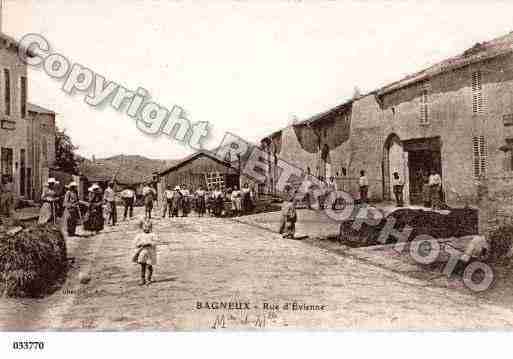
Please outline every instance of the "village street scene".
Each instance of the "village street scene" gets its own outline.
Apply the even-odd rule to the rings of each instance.
[[[46,32],[38,33],[12,19],[27,9],[9,1],[0,3],[0,181],[0,331],[107,331],[356,330],[511,330],[513,320],[513,28],[498,25],[460,39],[457,47],[447,40],[448,53],[438,52],[413,66],[406,56],[395,57],[394,64],[403,62],[408,71],[376,70],[363,89],[348,83],[350,95],[311,99],[319,105],[302,109],[287,119],[270,118],[259,127],[257,111],[245,104],[239,107],[248,116],[228,122],[209,118],[209,126],[180,106],[160,105],[137,80],[131,90],[106,79],[109,61],[95,63],[95,56],[79,58],[79,46],[65,58],[66,42],[53,48],[51,25],[34,20]],[[188,67],[198,66],[198,81],[204,77],[200,57],[167,66],[166,60],[153,68],[146,63],[151,56],[147,47],[140,58],[118,60],[120,72],[136,76],[139,68],[153,74],[152,91]],[[186,11],[166,2],[140,2],[123,8],[137,19],[169,10]],[[213,90],[200,97],[200,85],[184,83],[182,92],[197,95],[191,102],[209,103]],[[78,10],[62,8],[64,21],[77,22]],[[98,52],[118,53],[106,39],[98,42]],[[106,15],[91,13],[105,29],[113,27]],[[35,2],[33,11],[55,11],[52,6]],[[238,74],[233,94],[247,91],[240,88],[245,76]],[[193,8],[209,19],[217,16],[216,11]],[[228,20],[244,28],[246,15]],[[162,96],[182,98],[164,86]],[[213,48],[208,48],[218,65],[224,62]],[[303,106],[293,96],[286,98],[289,106]],[[259,30],[247,36],[269,41]],[[236,59],[218,71],[228,71],[240,61]],[[311,92],[331,91],[314,87],[301,96],[313,96]],[[169,35],[170,43],[183,44],[184,39]],[[197,32],[208,34],[212,29],[206,25]],[[389,71],[390,77],[380,78],[376,73]],[[337,38],[319,35],[328,42]],[[375,57],[383,51],[376,44]],[[450,34],[439,33],[440,41]]]

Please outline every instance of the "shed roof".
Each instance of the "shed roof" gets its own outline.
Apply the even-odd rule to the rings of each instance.
[[[207,157],[229,168],[233,168],[232,163],[226,161],[216,156],[213,152],[205,150],[200,150],[188,156],[181,160],[177,163],[159,172],[159,175],[163,175],[168,173],[179,168],[192,161],[200,157]]]
[[[49,109],[44,108],[44,107],[31,103],[27,103],[27,109],[29,112],[33,112],[42,114],[46,114],[55,115],[55,112]]]

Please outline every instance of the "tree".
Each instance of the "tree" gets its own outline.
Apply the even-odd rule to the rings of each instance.
[[[56,153],[55,166],[60,170],[68,173],[77,174],[78,172],[78,163],[75,157],[74,151],[78,148],[73,144],[71,139],[69,135],[65,132],[65,129],[62,130],[56,129],[56,134],[55,147]]]

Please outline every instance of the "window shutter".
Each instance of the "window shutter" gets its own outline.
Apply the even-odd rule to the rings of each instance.
[[[483,112],[483,105],[482,82],[482,75],[481,71],[476,71],[472,73],[472,107],[473,113],[478,114]]]
[[[488,165],[487,152],[487,146],[486,141],[484,136],[473,136],[473,163],[474,177],[477,179],[481,177],[486,175],[487,165]]]
[[[487,149],[486,142],[484,136],[480,136],[479,139],[480,162],[480,172],[482,176],[486,175],[487,163],[488,162],[487,157]]]
[[[477,137],[473,137],[473,162],[474,176],[476,179],[479,178],[480,170],[479,148],[479,142]]]
[[[429,82],[428,84],[427,82],[423,84],[420,97],[420,123],[423,124],[428,124],[429,122],[429,113],[428,109],[429,99]]]

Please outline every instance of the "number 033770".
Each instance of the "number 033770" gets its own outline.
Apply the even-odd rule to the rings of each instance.
[[[15,350],[43,350],[44,348],[44,342],[36,341],[14,341],[12,344],[12,348]]]

